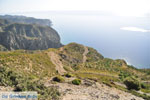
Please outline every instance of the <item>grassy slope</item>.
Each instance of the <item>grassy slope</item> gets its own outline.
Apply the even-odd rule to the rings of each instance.
[[[10,51],[4,52],[0,52],[0,66],[8,67],[10,69],[16,72],[20,72],[19,73],[24,75],[33,76],[35,78],[50,77],[57,73],[56,72],[55,67],[50,60],[50,59],[47,55],[45,51],[29,51],[21,50],[17,50],[15,51]]]
[[[37,91],[39,95],[39,100],[50,100],[54,99],[57,100],[59,95],[59,93],[55,88],[47,87],[46,87],[43,85],[45,81],[50,79],[51,77],[56,75],[57,73],[57,71],[55,69],[55,65],[53,65],[49,58],[47,54],[47,51],[33,51],[19,50],[15,50],[17,51],[12,51],[0,52],[0,70],[3,70],[1,71],[0,72],[0,85],[7,86],[11,86],[16,91]]]
[[[71,43],[59,49],[50,49],[42,51],[32,51],[20,50],[12,51],[0,52],[0,67],[6,67],[11,70],[20,74],[20,75],[27,76],[31,77],[32,80],[41,80],[46,81],[44,80],[51,79],[49,78],[58,74],[56,70],[55,71],[55,66],[50,60],[49,55],[48,57],[48,52],[52,51],[59,55],[60,59],[59,59],[63,64],[66,71],[70,72],[80,78],[87,78],[95,80],[99,82],[102,82],[110,86],[111,86],[127,91],[129,91],[123,87],[114,84],[114,82],[119,82],[124,83],[120,80],[119,76],[121,72],[122,73],[128,74],[135,77],[142,82],[147,81],[145,80],[150,81],[149,76],[150,78],[150,75],[144,71],[139,70],[131,66],[128,66],[124,60],[119,60],[121,59],[116,60],[108,59],[110,58],[105,58],[94,49],[89,47],[87,47],[89,52],[88,52],[86,56],[87,58],[86,62],[83,64],[83,60],[84,46],[79,44],[73,43]],[[150,92],[145,89],[141,91],[148,92]],[[132,93],[138,95],[140,95],[135,92]],[[145,76],[147,77],[149,78],[145,78]]]

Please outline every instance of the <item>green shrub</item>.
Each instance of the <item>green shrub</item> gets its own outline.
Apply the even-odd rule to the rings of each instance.
[[[141,88],[146,89],[147,88],[146,84],[142,83],[141,84]]]
[[[140,90],[140,82],[136,79],[132,77],[129,77],[125,79],[124,84],[127,86],[128,90],[134,89],[135,90]]]
[[[81,84],[81,80],[79,79],[75,79],[71,82],[75,85],[80,85]]]
[[[61,76],[57,76],[53,78],[53,81],[60,82],[64,82],[65,81],[63,77]]]
[[[121,71],[119,75],[119,79],[123,81],[124,79],[131,76],[131,74],[130,73]]]
[[[73,75],[69,73],[65,74],[65,78],[66,77],[68,78],[73,77]]]

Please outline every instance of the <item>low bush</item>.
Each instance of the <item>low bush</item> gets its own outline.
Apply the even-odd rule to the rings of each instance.
[[[132,90],[132,89],[136,90],[140,90],[140,82],[136,79],[132,77],[127,77],[124,82],[125,85],[127,86],[128,90]]]
[[[65,78],[66,77],[68,78],[73,77],[73,75],[69,73],[65,74]]]
[[[61,76],[57,76],[53,78],[53,81],[60,82],[64,82],[65,81],[63,77]]]
[[[80,85],[81,84],[81,80],[79,79],[75,79],[71,82],[75,85]]]
[[[147,87],[147,85],[143,83],[141,83],[141,88],[146,89]]]

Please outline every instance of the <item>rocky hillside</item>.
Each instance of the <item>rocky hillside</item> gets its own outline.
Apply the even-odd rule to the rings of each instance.
[[[48,19],[37,19],[32,17],[20,16],[4,15],[5,16],[0,15],[0,18],[3,19],[9,20],[11,23],[18,23],[31,24],[36,24],[44,26],[51,26],[52,24],[52,22]]]
[[[0,19],[0,43],[1,45],[9,50],[23,49],[28,50],[41,50],[51,48],[58,48],[62,46],[62,44],[60,42],[60,37],[58,33],[52,28],[48,26],[44,26],[36,24],[32,24],[18,23],[13,23],[9,20],[4,19]],[[21,17],[16,17],[19,18]]]
[[[64,83],[50,84],[50,82],[48,86],[54,87],[58,87],[59,91],[63,94],[60,98],[62,100],[145,100],[143,99],[135,96],[130,93],[125,92],[117,89],[115,88],[110,87],[104,84],[96,82],[86,79],[87,80],[82,80],[82,84],[78,85],[71,84],[68,82],[67,84],[66,82]]]
[[[37,91],[42,96],[38,97],[42,100],[54,100],[60,99],[61,100],[119,100],[117,99],[124,100],[143,100],[142,98],[149,100],[150,97],[149,92],[150,86],[145,82],[149,80],[150,75],[131,66],[127,65],[125,61],[120,59],[116,60],[110,59],[104,57],[94,49],[80,44],[74,43],[69,44],[57,49],[51,48],[47,50],[38,51],[20,50],[0,52],[0,74],[1,78],[0,81],[0,85],[4,87],[12,87],[11,90],[16,91]],[[133,84],[129,88],[127,83],[128,83]],[[128,79],[132,77],[134,81]],[[44,92],[46,94],[41,94]],[[28,82],[28,85],[25,83]]]

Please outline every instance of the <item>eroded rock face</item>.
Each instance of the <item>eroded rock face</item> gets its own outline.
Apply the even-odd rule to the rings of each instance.
[[[57,32],[52,28],[48,26],[35,25],[31,24],[26,24],[15,23],[7,25],[1,27],[0,36],[0,44],[7,48],[9,50],[23,49],[30,50],[41,50],[51,48],[57,48],[62,46],[62,44],[60,42],[60,38]]]

